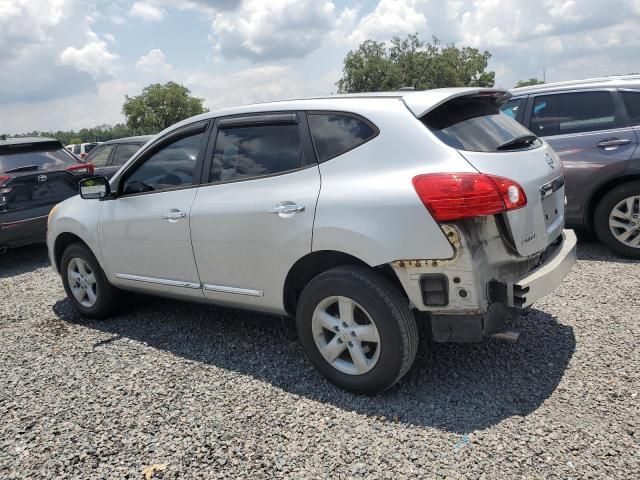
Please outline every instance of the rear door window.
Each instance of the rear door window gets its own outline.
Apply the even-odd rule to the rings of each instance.
[[[459,150],[482,152],[494,152],[506,149],[536,148],[542,143],[534,137],[532,133],[508,115],[501,112],[500,108],[490,99],[471,97],[462,97],[448,102],[427,113],[421,120],[441,141],[450,146]]]
[[[282,173],[299,168],[303,163],[303,154],[302,143],[298,124],[280,124],[276,125],[259,125],[237,126],[221,128],[218,132],[209,182],[213,182],[237,180]]]
[[[91,163],[98,168],[107,166],[110,154],[113,149],[113,145],[104,145],[99,147],[94,151],[90,157],[84,160]]]
[[[536,96],[534,99],[530,129],[539,136],[547,136],[580,133],[616,128],[615,110],[611,94],[607,91],[594,91],[592,92],[579,92]]]
[[[640,91],[620,91],[620,92],[632,125],[640,125]]]
[[[127,144],[118,144],[112,160],[112,165],[116,166],[120,166],[127,162],[141,147],[143,145]]]
[[[309,125],[313,141],[317,154],[319,162],[323,162],[342,154],[355,148],[375,137],[377,133],[373,126],[362,120],[353,116],[340,114],[322,114],[310,113],[308,116]]]

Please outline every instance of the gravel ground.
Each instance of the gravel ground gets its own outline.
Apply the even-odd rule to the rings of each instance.
[[[580,260],[561,288],[518,323],[525,333],[517,345],[489,341],[473,345],[433,345],[422,342],[414,368],[398,386],[376,398],[359,397],[337,390],[315,373],[303,357],[292,321],[224,309],[139,297],[126,314],[100,323],[79,318],[70,308],[58,277],[49,268],[43,246],[19,249],[0,258],[0,478],[145,478],[227,478],[540,478],[640,478],[640,357],[637,346],[640,335],[640,264],[613,257],[600,245],[581,243]]]

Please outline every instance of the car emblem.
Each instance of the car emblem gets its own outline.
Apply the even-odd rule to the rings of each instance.
[[[37,179],[39,182],[43,182],[47,181],[47,176],[45,175],[39,175],[37,178]]]
[[[546,161],[549,166],[553,169],[555,166],[553,158],[547,152],[546,157]]]

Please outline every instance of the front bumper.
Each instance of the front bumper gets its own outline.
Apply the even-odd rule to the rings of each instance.
[[[529,306],[538,300],[554,291],[562,282],[571,270],[577,259],[576,251],[577,239],[575,233],[571,230],[565,230],[562,235],[562,240],[541,265],[516,281],[507,285],[507,306],[523,308]]]

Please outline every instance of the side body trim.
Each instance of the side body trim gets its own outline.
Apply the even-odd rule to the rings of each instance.
[[[256,297],[260,297],[264,296],[264,292],[255,290],[234,287],[215,285],[205,284],[204,287],[205,290],[223,293],[228,293],[242,295],[252,296]]]
[[[165,279],[120,273],[116,273],[115,276],[120,279],[149,283],[170,286],[186,288],[199,289],[203,286],[199,283]]]

